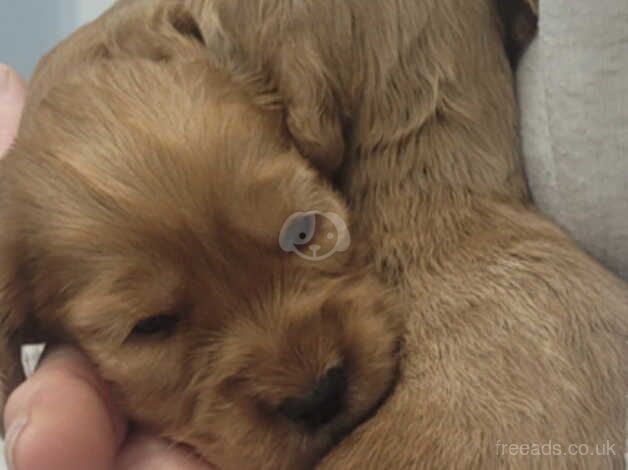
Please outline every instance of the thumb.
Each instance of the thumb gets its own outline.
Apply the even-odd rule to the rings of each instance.
[[[26,94],[26,85],[14,69],[4,64],[0,64],[0,159],[8,150],[16,135]]]

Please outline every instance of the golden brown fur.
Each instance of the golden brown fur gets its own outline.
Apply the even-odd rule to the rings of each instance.
[[[380,2],[344,1],[321,3],[277,0],[252,2],[206,2],[205,10],[195,13],[207,27],[204,36],[209,39],[213,22],[220,22],[225,35],[238,39],[241,49],[273,65],[284,99],[293,104],[288,122],[297,141],[302,135],[334,150],[333,137],[342,133],[332,128],[342,122],[349,137],[347,157],[339,180],[360,233],[370,238],[373,256],[383,278],[400,289],[408,314],[401,382],[379,413],[334,449],[322,467],[349,469],[413,468],[434,469],[622,468],[628,320],[628,291],[625,285],[582,252],[559,229],[536,212],[527,194],[518,147],[512,74],[502,44],[496,6],[489,1],[439,0]],[[568,453],[571,444],[602,448],[607,439],[615,447],[605,455],[511,456],[498,448],[500,444],[540,445],[550,441]]]
[[[263,468],[309,468],[337,438],[363,420],[390,390],[396,373],[399,330],[387,290],[368,270],[357,239],[350,250],[312,263],[280,249],[279,232],[291,213],[313,210],[331,212],[349,221],[343,201],[294,148],[285,127],[282,109],[262,80],[243,72],[239,82],[207,60],[199,40],[179,34],[166,16],[151,22],[156,46],[175,49],[178,55],[153,57],[150,50],[139,50],[119,38],[124,30],[90,27],[61,47],[40,67],[14,150],[0,162],[0,261],[1,361],[3,397],[18,381],[17,350],[23,339],[71,342],[86,352],[110,386],[119,405],[137,423],[187,445],[225,469]],[[343,368],[347,391],[339,392],[340,411],[313,430],[282,410],[285,399],[305,397],[333,368]],[[157,335],[136,332],[143,319],[156,315],[176,316],[179,323]],[[320,218],[314,240],[325,249],[331,243],[332,223]]]
[[[285,0],[163,0],[119,2],[109,14],[82,31],[43,63],[35,88],[42,91],[57,73],[62,76],[89,57],[108,57],[122,53],[157,60],[189,53],[174,40],[161,42],[160,18],[179,18],[176,36],[201,41],[210,58],[245,90],[274,84],[287,109],[287,130],[300,149],[323,172],[337,172],[338,184],[349,203],[355,236],[370,240],[370,252],[382,280],[396,289],[404,308],[405,330],[400,379],[393,394],[373,416],[330,452],[319,468],[340,469],[596,469],[623,468],[624,395],[627,390],[626,339],[628,332],[628,288],[577,248],[558,228],[537,213],[529,200],[520,161],[511,71],[504,48],[498,15],[513,11],[486,0],[391,0],[386,2]],[[608,455],[515,456],[498,446],[555,443],[566,453],[572,443],[600,447],[608,440],[613,446]],[[308,466],[288,451],[284,460],[264,446],[271,468]],[[239,425],[224,415],[214,431],[238,432]],[[320,340],[319,328],[300,329],[307,342]],[[93,311],[103,307],[101,294],[85,298]],[[234,349],[255,344],[260,335],[241,337]],[[247,264],[233,268],[233,273],[249,273]],[[518,24],[518,18],[504,18],[505,27]],[[259,368],[263,378],[274,377],[274,372]],[[374,328],[386,329],[373,313]],[[307,296],[301,298],[308,306],[317,302]],[[103,37],[117,38],[103,47]],[[244,252],[257,257],[258,247]],[[20,253],[15,246],[3,253]],[[245,446],[242,454],[256,452]],[[29,273],[16,272],[18,280]]]

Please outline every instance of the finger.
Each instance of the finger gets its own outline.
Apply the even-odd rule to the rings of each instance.
[[[0,158],[8,150],[16,135],[26,94],[26,85],[16,72],[11,68],[4,64],[0,64]]]
[[[141,434],[138,434],[130,438],[121,451],[116,464],[113,470],[215,470],[215,468],[206,464],[195,458],[189,450],[169,444],[163,440]]]
[[[31,378],[18,387],[10,397],[6,407],[4,416],[7,432],[6,453],[13,470],[39,470],[76,469],[111,470],[118,449],[126,434],[126,424],[124,419],[111,405],[107,390],[83,355],[72,349],[63,347],[55,350],[46,356]]]

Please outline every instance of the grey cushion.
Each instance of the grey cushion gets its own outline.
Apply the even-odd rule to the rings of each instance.
[[[628,0],[541,0],[539,35],[522,60],[518,72],[518,88],[522,114],[522,137],[526,169],[533,196],[540,209],[569,231],[582,246],[609,268],[628,279]]]

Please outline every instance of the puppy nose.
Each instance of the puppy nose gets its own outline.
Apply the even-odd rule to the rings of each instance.
[[[315,386],[313,389],[303,396],[286,398],[279,406],[279,412],[292,421],[305,427],[308,432],[313,432],[321,426],[327,423],[339,414],[343,406],[347,385],[346,371],[341,367],[336,367],[329,370]]]

